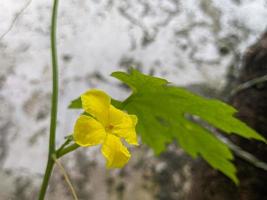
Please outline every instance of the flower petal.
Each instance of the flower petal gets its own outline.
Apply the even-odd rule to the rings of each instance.
[[[122,168],[129,160],[131,156],[131,155],[127,149],[122,143],[119,138],[119,137],[116,136],[111,134],[108,134],[104,143],[103,142],[102,150],[101,148],[102,153],[106,159],[107,162],[106,163],[107,168]]]
[[[131,119],[132,123],[132,127],[128,130],[128,134],[126,138],[125,139],[128,143],[134,145],[138,145],[137,135],[135,129],[138,119],[136,115],[129,115],[129,116]]]
[[[109,123],[113,125],[113,126],[122,124],[124,122],[125,118],[127,115],[126,113],[116,108],[112,105],[110,105],[109,110],[110,115],[109,118]]]
[[[84,115],[81,115],[77,120],[74,128],[74,132],[73,137],[75,142],[81,146],[91,146],[99,144],[103,142],[106,136],[106,133],[104,128],[103,125],[92,117]]]
[[[123,137],[129,144],[138,145],[137,136],[135,131],[135,127],[137,123],[137,117],[134,115],[129,115],[126,113],[118,109],[111,105],[110,108],[110,118],[109,120],[111,125],[113,126],[112,133],[120,137]]]
[[[93,116],[105,126],[106,126],[108,122],[109,112],[110,102],[111,100],[109,96],[104,92],[100,90],[94,89],[92,89],[81,95],[82,104],[83,108],[85,111]]]

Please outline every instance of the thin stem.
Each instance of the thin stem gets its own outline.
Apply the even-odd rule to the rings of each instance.
[[[45,172],[45,176],[44,174],[42,185],[39,193],[39,200],[44,200],[48,184],[50,177],[51,176],[54,164],[54,162],[50,156],[48,159],[48,160]]]
[[[253,79],[241,84],[235,88],[235,89],[231,91],[231,96],[232,96],[244,90],[254,86],[255,85],[266,82],[267,80],[267,75],[264,75],[264,76]]]
[[[79,145],[75,143],[76,144],[73,144],[63,149],[61,149],[57,151],[56,150],[56,154],[57,158],[59,158],[63,156],[68,153],[73,151],[80,147]]]
[[[50,131],[49,150],[49,154],[51,155],[54,153],[55,149],[56,130],[57,122],[57,118],[58,98],[58,67],[57,54],[56,37],[57,17],[58,5],[58,1],[60,0],[54,0],[54,4],[53,8],[51,26],[51,47],[52,67],[52,72],[53,80],[52,91],[52,95],[51,104],[52,102],[51,112]]]
[[[57,156],[53,155],[53,159],[55,163],[59,168],[64,177],[65,180],[69,187],[74,199],[77,200],[78,200],[78,197],[72,184],[70,180],[66,171],[63,166],[60,162],[56,157]]]
[[[68,144],[69,146],[69,144],[72,140],[69,138],[67,138],[65,142],[60,146],[56,152],[63,150]]]
[[[47,165],[45,173],[40,191],[39,196],[39,200],[44,200],[46,192],[48,185],[48,183],[52,173],[54,162],[52,158],[52,156],[55,152],[56,127],[57,125],[57,118],[58,96],[58,65],[57,58],[56,37],[57,18],[58,6],[58,1],[60,0],[54,0],[53,5],[52,15],[51,22],[51,33],[50,37],[51,43],[51,48],[52,66],[52,70],[53,82],[52,86],[51,111],[50,132],[49,141],[49,148]]]
[[[267,163],[264,162],[260,160],[252,154],[242,149],[242,148],[235,144],[227,138],[226,137],[221,135],[222,134],[218,134],[222,141],[226,144],[227,144],[230,149],[239,157],[256,167],[264,170],[267,171]]]

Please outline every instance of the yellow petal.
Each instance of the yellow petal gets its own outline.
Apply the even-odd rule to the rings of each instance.
[[[132,122],[132,126],[129,130],[128,135],[125,140],[130,144],[137,145],[138,145],[137,135],[135,129],[138,119],[136,115],[129,115],[129,118],[130,116]]]
[[[127,116],[128,115],[124,112],[118,109],[111,105],[110,104],[109,111],[110,114],[109,119],[109,123],[114,126],[117,125],[118,125],[122,124]]]
[[[131,155],[127,149],[122,143],[119,138],[119,137],[116,136],[111,134],[108,134],[104,143],[103,142],[102,150],[101,148],[102,153],[106,159],[106,167],[109,168],[122,168],[129,160],[131,156]]]
[[[104,92],[100,90],[94,89],[92,89],[81,95],[82,104],[83,108],[85,111],[93,116],[100,122],[105,126],[107,125],[109,114],[110,101],[111,101],[110,97]]]
[[[106,136],[106,133],[104,128],[103,125],[92,117],[84,115],[81,115],[77,120],[74,128],[74,132],[73,137],[75,142],[81,146],[91,146],[99,144],[103,142]]]
[[[110,117],[109,121],[111,126],[113,127],[111,132],[116,135],[125,139],[129,144],[138,145],[136,132],[135,131],[135,127],[137,123],[137,117],[134,115],[129,115],[126,113],[118,109],[111,105],[110,108]]]

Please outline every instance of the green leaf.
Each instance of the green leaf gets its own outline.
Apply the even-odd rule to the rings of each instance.
[[[68,108],[73,109],[81,109],[82,107],[82,102],[80,97],[79,97],[75,99],[71,101],[71,102],[68,107]]]
[[[141,136],[143,142],[153,148],[157,154],[165,150],[166,145],[176,139],[180,146],[193,157],[200,155],[214,168],[219,170],[230,178],[236,183],[238,183],[235,167],[231,161],[233,156],[227,145],[214,136],[210,131],[200,124],[193,121],[187,116],[194,116],[199,118],[203,121],[229,134],[236,134],[246,138],[253,138],[258,140],[265,141],[263,137],[250,128],[244,123],[234,117],[236,110],[232,107],[220,101],[208,99],[194,94],[184,89],[170,85],[166,80],[159,78],[145,75],[136,70],[132,70],[129,74],[124,72],[115,72],[111,75],[120,80],[129,86],[133,92],[126,100],[122,102],[120,108],[138,116],[138,120],[137,131]]]

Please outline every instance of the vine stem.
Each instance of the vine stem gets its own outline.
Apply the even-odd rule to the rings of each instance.
[[[51,28],[50,37],[51,47],[52,69],[52,87],[51,108],[51,114],[49,142],[49,146],[48,159],[45,174],[44,176],[39,194],[39,200],[44,200],[49,181],[50,178],[53,170],[53,167],[55,163],[53,159],[53,155],[54,155],[56,151],[56,147],[55,143],[56,137],[57,116],[58,104],[58,68],[57,51],[56,40],[57,18],[58,6],[59,0],[54,0],[53,3],[52,15],[51,20]]]
[[[78,197],[74,188],[66,171],[63,166],[60,162],[56,157],[56,155],[53,155],[53,159],[55,163],[59,168],[62,174],[63,175],[66,182],[69,187],[74,199],[74,200],[78,200]]]
[[[59,158],[65,155],[66,154],[67,154],[75,150],[80,147],[78,144],[74,143],[75,144],[72,144],[68,146],[65,148],[60,149],[56,151],[56,157]]]
[[[231,91],[231,96],[232,96],[244,90],[254,86],[255,85],[266,82],[267,80],[267,75],[266,75],[253,79],[241,84]]]

